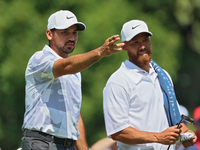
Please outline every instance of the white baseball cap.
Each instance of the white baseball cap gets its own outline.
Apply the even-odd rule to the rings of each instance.
[[[150,34],[150,36],[154,35],[148,30],[148,26],[147,25],[144,21],[138,20],[132,20],[127,22],[123,25],[121,32],[122,39],[123,43],[125,41],[129,41],[134,37],[140,33],[145,32],[149,34]]]
[[[82,22],[78,22],[76,16],[71,12],[67,10],[61,10],[59,11],[58,11],[53,14],[49,17],[48,22],[47,29],[66,29],[73,25],[77,25],[78,30],[81,31],[85,30],[86,28],[86,27]]]

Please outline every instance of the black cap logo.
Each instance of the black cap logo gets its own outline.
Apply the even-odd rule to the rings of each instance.
[[[133,30],[139,26],[140,26],[140,24],[134,27],[132,27]]]
[[[68,16],[65,18],[69,19],[74,18],[73,16],[69,17]]]

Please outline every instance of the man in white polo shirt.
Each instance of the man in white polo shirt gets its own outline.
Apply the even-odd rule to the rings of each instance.
[[[103,91],[103,102],[104,114],[107,136],[108,136],[117,141],[117,145],[120,150],[161,150],[174,149],[174,145],[170,146],[168,145],[174,144],[180,136],[180,134],[186,131],[187,128],[182,122],[179,130],[176,125],[181,119],[178,105],[171,80],[169,74],[157,65],[151,58],[152,51],[151,46],[150,38],[153,34],[149,31],[145,22],[138,20],[131,20],[123,25],[121,33],[122,41],[126,44],[121,48],[127,52],[129,59],[122,63],[121,67],[114,73],[110,77]],[[192,139],[183,143],[185,147],[193,145],[196,140],[196,135]],[[187,131],[193,133],[192,131]]]
[[[109,56],[114,53],[121,51],[120,47],[124,45],[124,43],[118,44],[114,44],[120,39],[118,35],[115,35],[107,39],[103,45],[98,48],[86,53],[70,56],[69,55],[75,48],[78,38],[78,31],[82,31],[86,28],[84,24],[80,22],[78,22],[76,16],[71,12],[64,9],[53,14],[49,18],[46,33],[47,38],[49,41],[49,45],[44,46],[43,50],[36,52],[30,59],[27,66],[25,75],[26,83],[26,102],[23,126],[22,149],[25,150],[64,150],[68,149],[73,150],[75,145],[77,149],[88,150],[88,148],[85,137],[84,125],[80,113],[82,99],[81,86],[81,76],[80,72],[89,67],[103,57]]]

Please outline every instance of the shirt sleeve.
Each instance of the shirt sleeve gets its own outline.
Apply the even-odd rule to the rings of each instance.
[[[38,52],[33,55],[30,60],[28,64],[26,72],[26,76],[33,76],[33,77],[38,79],[39,80],[43,80],[41,79],[47,80],[45,79],[50,79],[54,78],[54,76],[52,70],[54,62],[59,58],[56,58],[51,55],[47,55],[43,53],[45,52],[40,51],[42,52]]]
[[[120,85],[115,83],[108,83],[104,89],[103,94],[103,100],[104,114],[107,136],[109,136],[122,130],[130,126],[130,121],[128,116],[129,110],[128,92]]]
[[[44,54],[44,52],[40,51],[38,52],[36,52],[30,59],[27,66],[25,75],[26,81],[26,85],[25,90],[26,88],[26,109],[28,109],[31,104],[32,106],[34,102],[38,102],[36,100],[47,88],[52,82],[54,80],[54,76],[52,71],[53,65],[56,60],[55,57],[49,56],[51,55]],[[31,107],[30,108],[31,110]]]

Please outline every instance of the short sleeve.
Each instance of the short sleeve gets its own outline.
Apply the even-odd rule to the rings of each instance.
[[[54,76],[52,70],[54,62],[58,59],[58,58],[51,56],[53,55],[48,55],[46,54],[42,51],[38,52],[37,52],[33,55],[29,61],[26,72],[26,76],[28,77],[29,76],[33,76],[34,78],[38,78],[38,80],[41,79],[50,79],[54,78]]]
[[[114,83],[108,83],[104,89],[103,94],[103,102],[104,112],[104,116],[106,127],[107,135],[109,136],[126,128],[130,126],[130,121],[128,115],[129,111],[128,93],[121,85]]]

